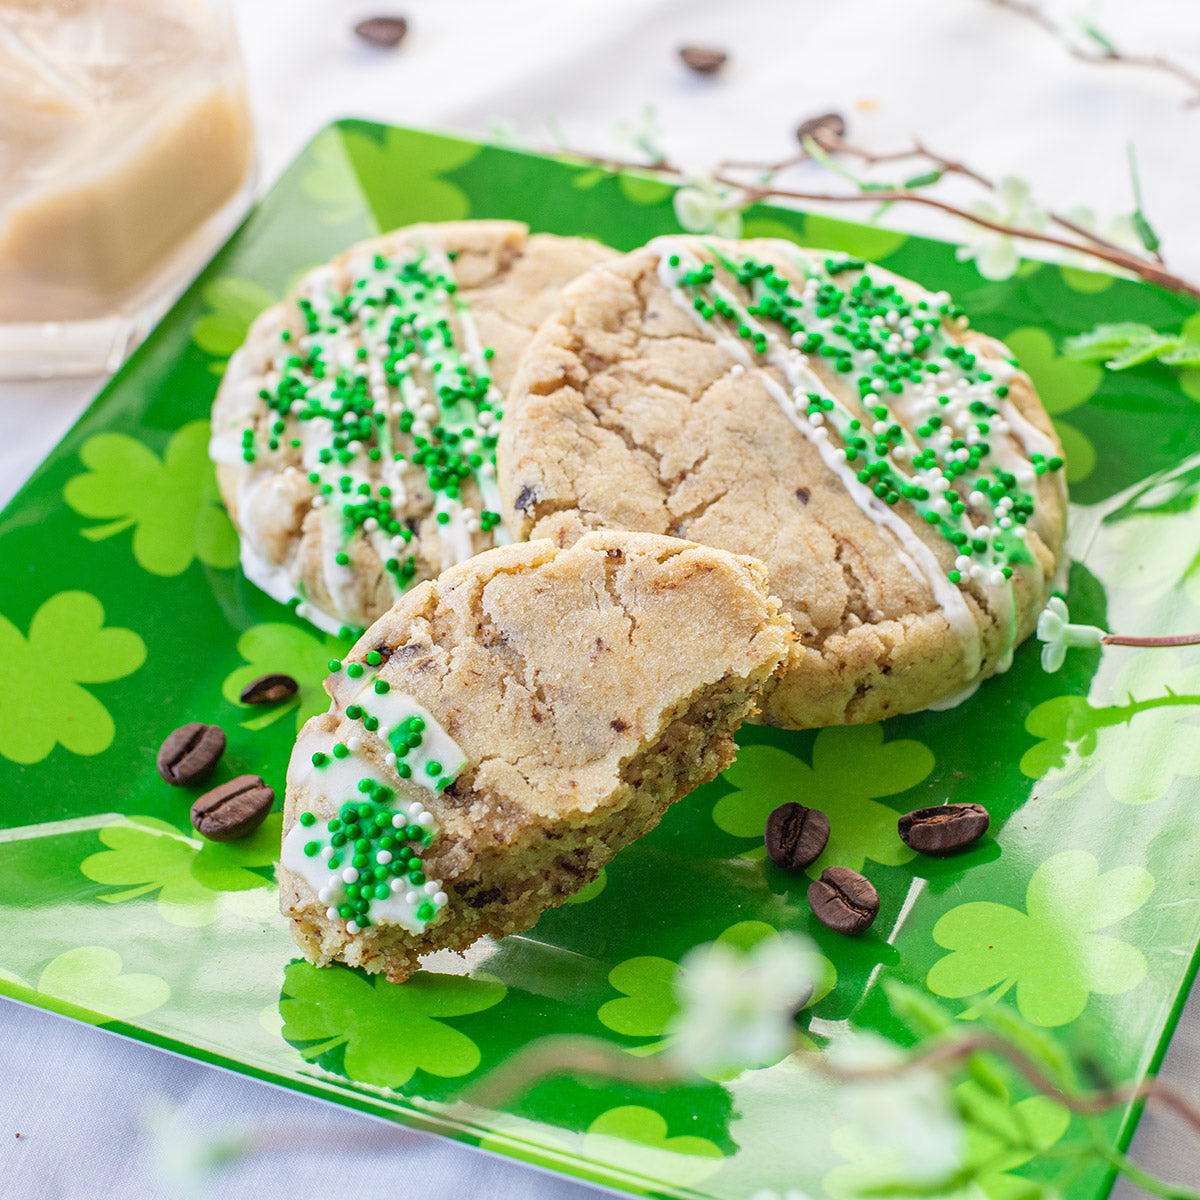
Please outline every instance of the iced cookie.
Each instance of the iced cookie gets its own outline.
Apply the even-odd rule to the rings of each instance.
[[[589,240],[530,234],[514,222],[480,221],[406,227],[360,245],[305,276],[288,299],[261,314],[230,363],[214,406],[212,451],[224,500],[241,537],[241,565],[252,582],[323,629],[362,628],[386,611],[406,589],[480,550],[508,541],[498,510],[493,460],[504,390],[533,331],[555,304],[561,286],[613,252]]]
[[[288,768],[280,904],[306,957],[319,965],[338,960],[402,981],[416,968],[418,956],[439,948],[464,949],[482,936],[521,932],[593,879],[620,848],[654,828],[669,805],[717,774],[734,759],[733,735],[786,655],[792,634],[758,562],[679,540],[637,533],[597,532],[562,550],[545,540],[493,549],[414,589],[362,636],[345,661],[331,663],[331,710],[304,725]]]
[[[569,544],[591,528],[610,527],[674,535],[761,559],[799,634],[786,668],[763,696],[763,719],[788,728],[873,720],[952,701],[1009,663],[1015,645],[1032,631],[1062,549],[1066,504],[1061,448],[1029,380],[1002,344],[970,329],[950,299],[845,255],[803,250],[782,240],[732,241],[683,236],[659,239],[572,284],[526,351],[511,392],[498,454],[502,511],[513,535]]]

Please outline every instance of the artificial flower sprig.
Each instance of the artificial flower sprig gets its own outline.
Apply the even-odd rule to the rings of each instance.
[[[1200,633],[1162,636],[1136,636],[1113,634],[1096,625],[1071,623],[1066,603],[1061,597],[1052,596],[1039,618],[1036,629],[1036,637],[1043,643],[1041,661],[1044,671],[1055,672],[1062,666],[1069,648],[1092,648],[1102,645],[1116,645],[1136,647],[1174,647],[1200,644]]]

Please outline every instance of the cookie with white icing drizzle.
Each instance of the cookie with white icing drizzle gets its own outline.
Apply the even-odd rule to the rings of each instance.
[[[1015,646],[1032,631],[1062,553],[1067,500],[1061,447],[1028,378],[1002,344],[971,329],[950,299],[860,260],[771,240],[738,242],[681,235],[658,239],[573,284],[527,350],[508,398],[498,457],[502,512],[515,537],[550,537],[563,546],[595,527],[626,528],[683,537],[762,559],[799,635],[787,667],[762,700],[764,720],[791,728],[873,720],[955,701],[1008,664]]]
[[[792,632],[759,562],[679,540],[637,533],[597,532],[562,550],[546,540],[492,549],[415,588],[363,635],[345,660],[330,663],[331,711],[311,719],[300,734],[288,771],[280,878],[281,904],[303,953],[318,965],[338,960],[403,981],[427,951],[466,948],[479,938],[520,932],[590,882],[618,850],[654,827],[670,805],[732,762],[735,732],[788,652]]]
[[[613,253],[593,241],[538,234],[515,222],[478,221],[410,226],[361,244],[304,276],[287,300],[261,313],[230,363],[214,406],[211,450],[226,505],[240,534],[242,568],[252,582],[323,629],[363,628],[388,609],[405,590],[478,551],[509,540],[498,513],[494,458],[503,397],[520,353],[566,283]]]

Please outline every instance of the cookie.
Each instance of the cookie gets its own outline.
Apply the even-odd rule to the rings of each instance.
[[[414,589],[363,635],[326,683],[333,705],[302,729],[288,769],[280,881],[282,909],[305,956],[319,965],[339,960],[401,981],[416,969],[418,956],[439,948],[464,949],[481,937],[518,933],[593,880],[618,850],[655,827],[670,804],[718,774],[734,759],[734,734],[787,652],[792,635],[759,562],[683,541],[639,533],[595,532],[560,550],[546,539],[487,551]]]
[[[1002,344],[971,329],[948,297],[841,254],[803,250],[783,240],[732,241],[682,236],[662,239],[599,268],[563,291],[559,307],[528,347],[509,396],[498,456],[502,511],[513,534],[568,545],[589,530],[606,526],[682,537],[761,559],[799,635],[786,669],[763,696],[763,720],[792,728],[871,721],[954,701],[1009,663],[1015,645],[1032,631],[1062,551],[1066,506],[1062,451],[1031,383]]]
[[[240,535],[242,569],[253,583],[323,629],[363,628],[387,610],[406,589],[478,551],[509,540],[501,524],[494,474],[494,450],[505,388],[534,329],[553,307],[561,286],[613,252],[589,240],[529,234],[524,225],[502,220],[410,226],[359,245],[304,276],[287,300],[262,313],[231,360],[214,405],[212,452],[224,501]]]

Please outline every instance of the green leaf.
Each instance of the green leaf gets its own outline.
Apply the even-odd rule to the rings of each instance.
[[[591,190],[609,176],[609,172],[600,167],[577,172],[571,179],[571,186],[578,190]]]
[[[344,1071],[353,1080],[379,1087],[400,1088],[419,1070],[444,1078],[460,1077],[476,1070],[482,1057],[472,1038],[444,1023],[443,1019],[487,1010],[500,1002],[507,992],[503,984],[491,979],[417,973],[406,984],[392,984],[379,977],[369,978],[340,965],[317,969],[307,962],[294,962],[286,969],[280,1011],[283,1018],[283,1036],[313,1059],[344,1045]]]
[[[832,831],[825,851],[809,871],[814,877],[833,863],[860,870],[868,858],[885,865],[900,865],[910,860],[914,853],[900,841],[896,828],[901,811],[880,803],[877,798],[903,792],[925,780],[934,767],[934,756],[923,743],[906,739],[885,743],[883,728],[878,725],[823,728],[815,738],[812,766],[774,747],[756,745],[745,747],[723,777],[736,789],[719,800],[713,810],[713,821],[726,832],[739,837],[762,838],[767,817],[779,805],[793,800],[825,812]]]
[[[314,140],[305,158],[307,168],[302,175],[300,183],[302,193],[318,205],[322,221],[328,224],[339,224],[363,215],[365,201],[352,167],[341,134],[335,129],[326,129]]]
[[[903,188],[911,190],[935,184],[944,176],[942,170],[931,170],[912,177],[904,181]]]
[[[954,1026],[954,1017],[924,990],[888,977],[883,980],[884,991],[893,1014],[918,1036],[925,1037],[941,1033]]]
[[[145,642],[132,630],[104,626],[104,610],[98,598],[84,591],[63,591],[47,599],[32,617],[27,638],[10,622],[0,615],[0,755],[21,764],[41,762],[59,744],[73,754],[91,757],[110,747],[116,728],[107,708],[81,684],[103,683],[124,677],[139,669],[146,659]]]
[[[926,980],[931,992],[949,998],[973,997],[997,988],[996,997],[1015,985],[1020,1015],[1035,1025],[1053,1027],[1071,1023],[1083,1012],[1090,994],[1120,995],[1139,985],[1146,973],[1145,957],[1134,946],[1097,932],[1119,922],[1145,904],[1154,886],[1153,877],[1141,867],[1120,867],[1101,875],[1096,858],[1084,851],[1068,851],[1053,857],[1035,871],[1027,890],[1026,912],[990,901],[968,902],[945,913],[933,930],[934,941],[951,952],[934,964]]]
[[[214,568],[231,568],[238,562],[237,537],[221,505],[214,473],[208,457],[209,423],[203,419],[184,425],[171,437],[162,461],[140,441],[123,434],[105,433],[92,436],[83,446],[79,455],[88,472],[70,478],[64,489],[65,502],[83,517],[117,522],[105,527],[82,531],[94,541],[106,538],[133,527],[132,549],[141,567],[157,576],[179,576],[197,559]]]
[[[61,953],[43,970],[36,990],[68,1004],[98,1015],[100,1019],[130,1020],[161,1007],[170,997],[169,985],[156,974],[124,973],[121,956],[113,950],[98,946],[83,946]]]
[[[226,359],[242,345],[254,319],[276,299],[269,291],[253,280],[221,276],[206,285],[200,296],[206,307],[206,312],[197,319],[192,328],[192,340],[204,352],[216,358]]]
[[[617,1166],[638,1176],[682,1188],[694,1187],[716,1172],[724,1158],[722,1151],[709,1139],[688,1135],[669,1137],[667,1121],[653,1109],[629,1105],[611,1109],[603,1113],[590,1124],[583,1142],[583,1155],[593,1161]]]
[[[323,689],[330,659],[341,657],[348,647],[346,641],[302,627],[273,621],[253,626],[238,637],[237,650],[246,663],[229,674],[221,684],[222,694],[226,700],[254,714],[245,725],[259,729],[287,715],[293,715],[297,730],[312,716],[329,709],[329,698]],[[259,707],[241,704],[240,693],[246,685],[264,675],[285,672],[299,683],[298,699],[291,704],[280,705],[264,711]]]
[[[1174,348],[1163,352],[1159,356],[1160,361],[1167,365],[1179,367],[1200,367],[1200,343],[1193,341],[1185,341],[1179,340]]]
[[[98,837],[108,849],[87,857],[79,868],[91,880],[119,890],[99,895],[100,900],[115,904],[157,893],[158,912],[168,923],[193,928],[209,924],[217,917],[219,893],[271,887],[274,881],[259,870],[270,867],[278,858],[283,815],[273,813],[251,837],[232,843],[217,843],[188,836],[165,822],[146,816],[126,818],[102,829]]]

